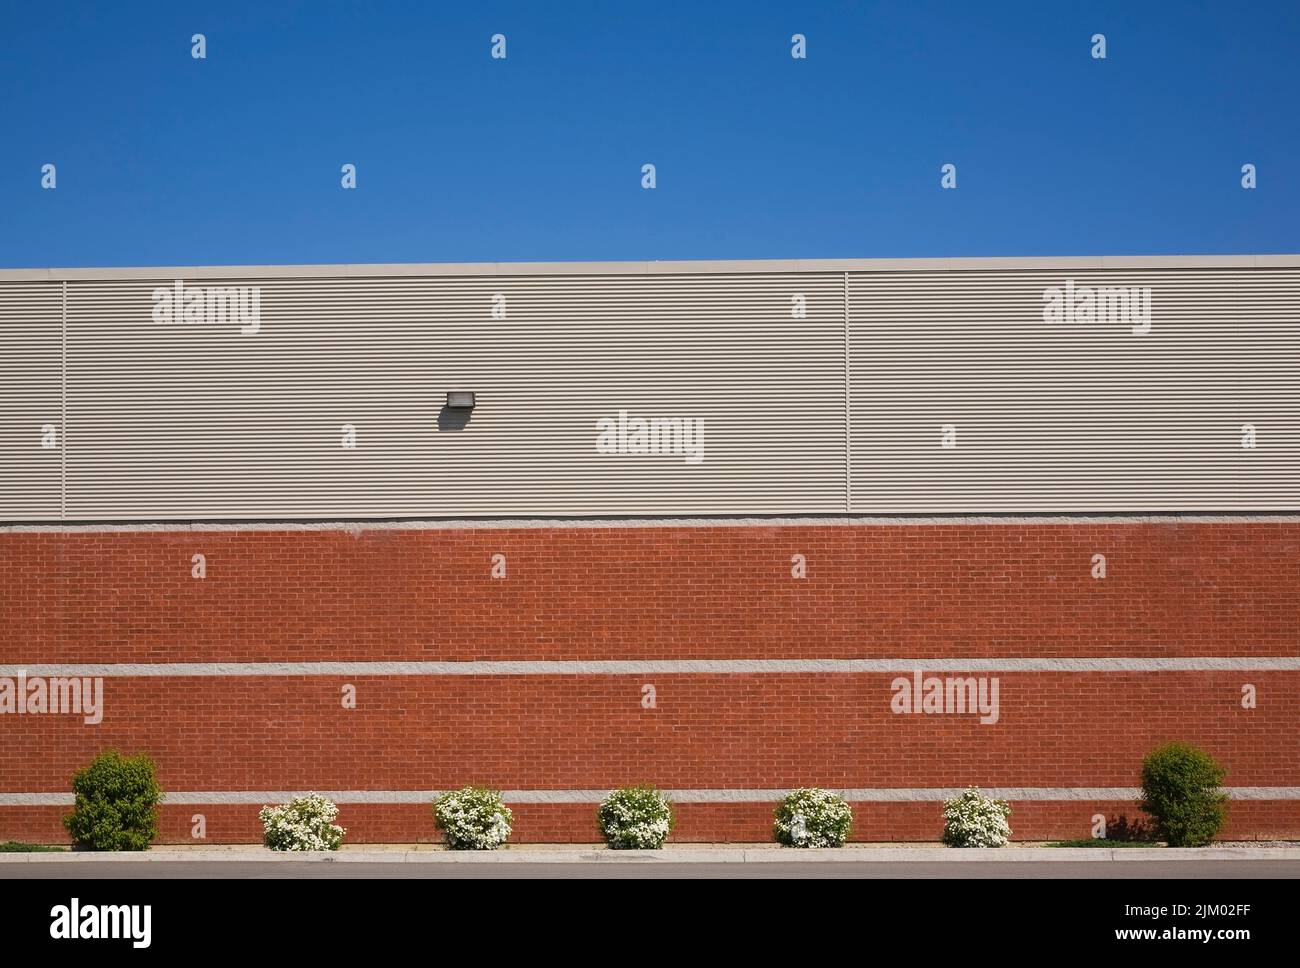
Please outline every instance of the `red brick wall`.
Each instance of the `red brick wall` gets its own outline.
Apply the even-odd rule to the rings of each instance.
[[[1300,525],[1268,522],[1184,523],[457,529],[337,531],[0,532],[0,664],[528,659],[870,658],[953,658],[1295,656],[1300,616]],[[1133,787],[1143,752],[1176,737],[1203,745],[1224,763],[1232,786],[1300,786],[1298,672],[1000,672],[1000,720],[995,726],[954,715],[893,715],[889,674],[105,678],[105,720],[92,727],[73,717],[0,715],[0,792],[66,792],[71,771],[106,746],[151,752],[166,790],[421,790],[481,782],[507,789],[599,789],[642,780],[677,789],[863,788],[980,786]],[[759,804],[683,804],[678,840],[767,840],[771,807]],[[427,806],[346,805],[341,817],[353,840],[423,841],[434,833]],[[1132,803],[1014,803],[1016,837],[1084,836],[1093,813],[1134,815]],[[939,828],[937,803],[858,804],[856,837],[874,840],[934,839]],[[191,813],[206,815],[209,842],[256,840],[256,806],[207,805],[163,810],[163,839],[188,842]],[[516,805],[518,840],[593,840],[592,805]],[[1300,800],[1234,803],[1230,836],[1300,836]],[[0,839],[63,839],[56,807],[0,807]],[[343,709],[338,697],[344,681],[357,686],[358,709]],[[488,577],[494,553],[507,556],[507,579]],[[1241,708],[1241,685],[1258,687],[1258,709]],[[790,577],[790,557],[807,556],[808,579]],[[1095,553],[1107,555],[1107,579],[1089,576]],[[206,580],[189,575],[194,553],[207,556]],[[657,688],[657,709],[640,706],[645,681]]]

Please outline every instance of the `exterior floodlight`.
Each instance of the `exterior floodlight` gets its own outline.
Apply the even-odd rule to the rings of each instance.
[[[475,406],[475,393],[471,391],[448,391],[446,397],[446,406],[455,409],[473,409]]]

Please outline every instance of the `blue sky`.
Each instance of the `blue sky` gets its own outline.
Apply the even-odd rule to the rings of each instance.
[[[1300,3],[829,2],[425,3],[4,4],[0,14],[0,267],[54,266],[736,258],[805,258],[1296,252],[1300,244]],[[807,35],[807,60],[790,58],[791,34]],[[344,162],[358,166],[357,190],[339,187]],[[507,35],[507,59],[489,58],[491,35]],[[944,163],[957,165],[957,190],[939,188]],[[1258,166],[1258,189],[1242,190],[1240,168]],[[207,35],[207,59],[191,58],[190,36]],[[41,189],[41,166],[57,165],[57,189]],[[1107,59],[1093,60],[1090,37],[1106,34]],[[640,188],[644,163],[657,165],[657,188]]]

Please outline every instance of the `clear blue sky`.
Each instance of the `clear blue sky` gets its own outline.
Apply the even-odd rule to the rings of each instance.
[[[0,267],[285,263],[1297,252],[1300,244],[1300,2],[1152,2],[573,2],[103,3],[4,3],[0,17]],[[940,165],[957,165],[958,189],[940,190]],[[358,165],[358,189],[339,187],[343,163]],[[507,35],[507,60],[490,59],[490,36]],[[1244,163],[1258,165],[1258,189],[1239,187]],[[807,35],[807,60],[790,58],[790,36]],[[641,165],[657,165],[658,188],[641,189]],[[207,35],[207,60],[191,58],[190,36]],[[1090,37],[1106,34],[1107,60],[1092,59]],[[45,163],[57,165],[57,189],[39,187]]]

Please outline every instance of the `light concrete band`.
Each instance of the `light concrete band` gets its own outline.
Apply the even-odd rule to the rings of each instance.
[[[197,791],[165,793],[163,802],[168,805],[258,805],[281,803],[310,792],[320,793],[339,804],[410,804],[427,805],[443,791],[423,790],[409,791],[305,791],[276,790],[270,791]],[[981,791],[994,798],[1023,802],[1062,802],[1135,801],[1141,797],[1141,789],[1125,787],[990,787]],[[696,789],[663,791],[674,803],[717,804],[775,803],[792,791],[787,789]],[[955,788],[869,788],[837,790],[847,801],[863,803],[937,803],[960,795],[964,790]],[[611,791],[599,790],[502,790],[503,801],[517,804],[598,804]],[[0,807],[35,806],[72,806],[72,793],[19,793],[0,793]],[[1300,787],[1224,787],[1231,800],[1300,800]]]
[[[129,677],[152,678],[263,676],[472,676],[766,674],[864,674],[930,672],[1113,672],[1300,671],[1300,657],[1294,656],[1203,657],[1056,657],[962,658],[906,657],[844,659],[714,659],[447,661],[182,663],[11,663],[0,665],[0,676],[57,677]]]

